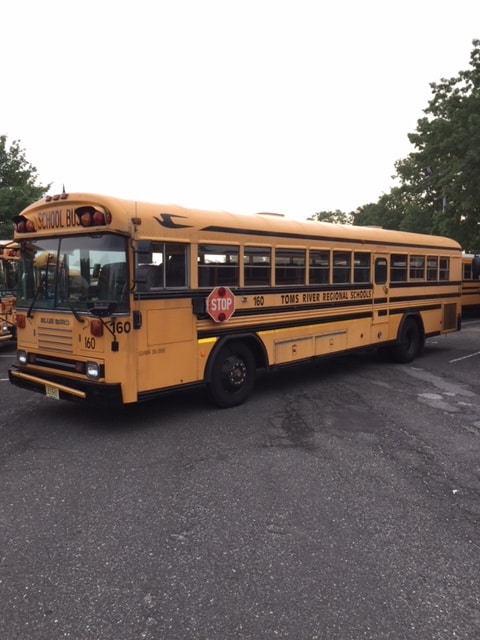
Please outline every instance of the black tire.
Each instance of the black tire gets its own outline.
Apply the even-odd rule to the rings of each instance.
[[[419,323],[413,318],[407,318],[401,328],[398,340],[398,344],[392,348],[392,356],[393,360],[399,363],[408,363],[414,360],[422,351],[424,341]]]
[[[250,349],[243,343],[236,341],[232,341],[221,348],[215,357],[208,386],[208,393],[210,398],[218,407],[225,408],[236,406],[244,402],[253,390],[256,370],[254,358]]]

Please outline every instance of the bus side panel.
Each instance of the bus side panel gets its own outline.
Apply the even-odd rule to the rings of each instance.
[[[191,383],[197,381],[197,366],[198,352],[196,337],[195,318],[192,312],[192,306],[191,299],[146,301],[142,305],[143,327],[137,334],[137,376],[139,393],[155,389],[173,387],[178,385]]]
[[[370,337],[371,320],[365,318],[354,321],[348,320],[313,325],[309,328],[301,327],[294,329],[259,332],[259,336],[262,340],[268,354],[270,365],[278,365],[310,358],[325,356],[353,349],[361,349],[367,347],[371,344]]]

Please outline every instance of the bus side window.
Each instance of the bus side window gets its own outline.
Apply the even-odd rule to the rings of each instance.
[[[225,265],[221,264],[218,269],[215,285],[218,286],[238,286],[238,265]]]
[[[198,251],[198,261],[197,266],[198,272],[198,283],[200,287],[231,286],[238,287],[239,279],[239,249],[237,246],[215,245],[200,245]]]
[[[425,256],[411,255],[409,262],[409,280],[425,280]]]
[[[213,286],[212,272],[211,269],[202,264],[199,264],[198,269],[198,285],[201,287],[209,287]]]
[[[330,252],[327,250],[311,250],[309,256],[309,281],[311,285],[316,284],[329,284]]]
[[[450,261],[448,257],[441,257],[439,265],[439,281],[448,281],[450,277]],[[476,272],[475,262],[472,262],[472,274],[473,278],[477,278],[478,276]],[[475,261],[475,257],[474,260]]]
[[[278,249],[275,253],[275,284],[282,285],[305,284],[305,272],[306,254],[304,250],[284,249]]]
[[[334,251],[333,260],[333,283],[349,283],[351,280],[351,276],[350,272],[351,268],[351,254],[348,252],[342,252]]]
[[[407,282],[407,254],[391,254],[390,278],[391,282]]]
[[[166,287],[184,287],[186,283],[185,255],[181,254],[182,255],[172,255],[168,261],[166,271]]]
[[[147,264],[142,264],[137,267],[136,278],[138,278],[138,282],[137,286],[138,290],[143,292],[163,287],[163,265]]]
[[[427,281],[434,281],[438,280],[438,258],[430,256],[427,259]]]
[[[385,284],[387,281],[387,262],[385,258],[377,258],[375,261],[375,284]]]
[[[250,247],[246,246],[244,249],[244,286],[250,286],[269,285],[271,280],[271,252],[269,248],[259,247]]]
[[[369,253],[354,252],[354,283],[370,283],[370,267],[371,257]]]

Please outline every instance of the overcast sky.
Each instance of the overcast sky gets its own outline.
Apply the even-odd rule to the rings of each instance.
[[[53,183],[50,193],[88,191],[140,200],[242,212],[274,211],[303,220],[318,211],[338,209],[347,212],[376,200],[393,186],[394,162],[414,150],[407,141],[432,96],[430,84],[468,69],[473,40],[480,37],[480,0],[97,0],[11,0],[0,3],[0,54],[1,66],[0,134],[19,141],[28,161],[36,167],[41,184]]]

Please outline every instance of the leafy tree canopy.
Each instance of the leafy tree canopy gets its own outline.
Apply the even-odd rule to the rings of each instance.
[[[478,179],[480,167],[480,40],[474,40],[470,60],[470,69],[459,72],[457,77],[442,80],[438,83],[431,83],[433,96],[424,112],[425,116],[417,121],[417,130],[408,136],[415,149],[408,157],[396,163],[397,176],[401,182],[401,192],[410,208],[405,210],[402,228],[414,226],[414,230],[422,230],[455,238],[465,250],[470,251],[480,247],[480,183]]]
[[[350,213],[344,213],[339,210],[334,211],[326,211],[318,212],[309,217],[308,220],[317,221],[328,222],[338,224],[351,224],[353,221],[353,215]]]
[[[0,238],[9,239],[13,237],[13,227],[12,218],[17,215],[28,205],[42,198],[50,188],[51,184],[44,186],[37,183],[38,178],[37,169],[26,160],[24,151],[20,146],[19,141],[13,141],[8,147],[7,142],[7,136],[3,135],[0,138]]]
[[[445,235],[456,239],[467,252],[480,251],[480,40],[474,40],[470,60],[470,68],[459,72],[458,76],[430,84],[432,96],[422,118],[418,119],[416,131],[407,135],[414,149],[407,157],[396,161],[396,186],[388,193],[382,195],[377,202],[361,206],[352,214],[344,214],[340,211],[319,213],[309,219],[315,219],[382,227],[431,234]]]

